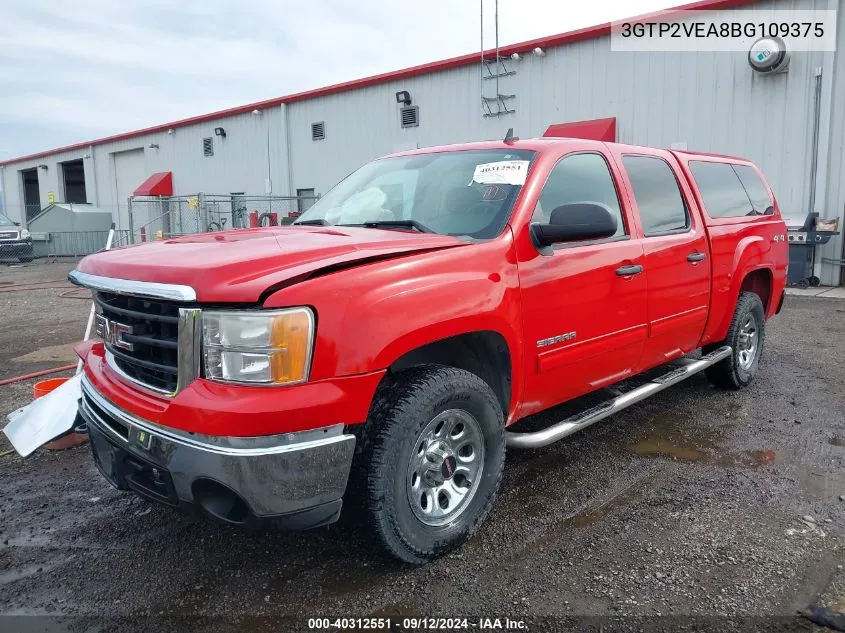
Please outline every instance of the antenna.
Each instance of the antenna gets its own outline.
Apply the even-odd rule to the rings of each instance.
[[[513,128],[509,128],[506,133],[505,137],[503,140],[504,144],[511,145],[520,139],[514,136],[513,132]]]

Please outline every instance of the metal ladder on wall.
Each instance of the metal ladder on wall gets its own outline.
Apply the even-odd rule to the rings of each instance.
[[[502,94],[500,79],[517,74],[516,71],[508,67],[507,62],[508,58],[502,58],[499,53],[498,0],[494,0],[495,4],[495,53],[492,57],[485,55],[484,42],[484,0],[480,0],[480,29],[481,49],[480,92],[483,117],[495,117],[516,112],[511,102],[515,98],[516,94]]]

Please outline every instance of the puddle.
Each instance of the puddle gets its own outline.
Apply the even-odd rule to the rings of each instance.
[[[682,442],[672,441],[666,438],[656,437],[650,437],[630,447],[631,452],[640,457],[663,457],[681,461],[696,462],[706,459],[709,455],[709,453],[696,446],[694,442]]]
[[[760,450],[748,451],[744,454],[747,459],[743,462],[747,465],[756,466],[763,466],[774,463],[776,461],[777,455],[774,450],[764,449],[766,450]]]
[[[776,452],[770,449],[749,450],[739,453],[728,452],[721,448],[716,440],[717,432],[703,430],[686,426],[687,421],[680,416],[670,411],[659,414],[650,420],[651,431],[647,437],[629,447],[629,451],[635,456],[645,458],[662,458],[691,463],[702,462],[728,468],[737,466],[754,467],[762,467],[775,463],[778,458]],[[693,437],[686,434],[691,430],[695,431],[697,436]],[[720,425],[717,430],[730,425]]]
[[[646,437],[629,447],[630,452],[639,457],[650,458],[664,458],[687,462],[698,462],[712,458],[717,448],[715,441],[710,437],[701,434],[699,429],[690,429],[688,420],[681,415],[673,411],[667,411],[654,416],[643,426],[650,431]],[[696,431],[697,437],[691,437],[686,433],[691,430]]]

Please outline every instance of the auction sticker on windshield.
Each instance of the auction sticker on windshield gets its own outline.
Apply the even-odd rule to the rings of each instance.
[[[499,184],[520,185],[524,184],[527,176],[529,161],[525,160],[508,160],[476,165],[472,181],[483,184]]]

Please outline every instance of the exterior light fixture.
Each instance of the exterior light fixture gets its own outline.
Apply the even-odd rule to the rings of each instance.
[[[226,138],[226,132],[224,128],[222,127],[215,127],[214,130],[214,134],[222,138]]]
[[[258,116],[262,113],[260,109],[255,109],[252,111],[252,115]]]
[[[151,149],[159,149],[159,144],[155,143],[153,143],[148,146]]]
[[[48,170],[48,165],[44,164],[39,164],[37,167],[42,170]]]
[[[515,61],[519,61],[521,58],[520,54],[516,52],[510,55],[511,60]]]
[[[403,91],[399,91],[395,93],[396,102],[403,105],[408,106],[412,103],[410,92],[404,90]]]
[[[167,131],[167,134],[172,136],[175,132],[173,128],[169,128]]]
[[[545,51],[540,47],[537,47],[532,51],[534,55],[538,57],[542,57],[546,55]]]

